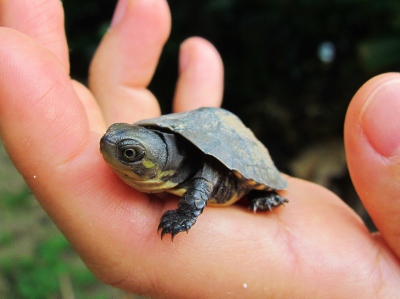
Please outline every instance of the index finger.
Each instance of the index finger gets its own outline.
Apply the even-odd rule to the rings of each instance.
[[[169,34],[170,28],[170,14],[166,0],[120,0],[117,6],[111,28],[104,37],[94,57],[90,68],[89,81],[89,86],[103,111],[107,124],[118,122],[125,122],[130,123],[142,118],[158,116],[160,112],[157,100],[147,88],[154,74],[162,48]]]

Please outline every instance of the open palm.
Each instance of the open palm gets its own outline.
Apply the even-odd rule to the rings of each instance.
[[[234,205],[223,209],[208,207],[188,234],[178,234],[173,243],[168,240],[161,241],[156,229],[163,211],[176,208],[176,198],[160,199],[140,193],[124,184],[104,162],[99,152],[98,143],[107,126],[114,122],[130,122],[159,115],[160,111],[157,101],[147,87],[154,73],[162,47],[170,31],[170,16],[165,0],[120,0],[110,29],[100,45],[90,68],[90,90],[69,78],[68,48],[64,33],[62,3],[57,0],[0,1],[0,110],[0,132],[10,156],[44,208],[96,276],[104,282],[129,291],[163,298],[250,298],[349,298],[393,298],[399,293],[400,269],[400,129],[400,74],[387,74],[374,78],[363,86],[355,96],[349,108],[345,124],[346,152],[353,181],[359,194],[380,232],[371,235],[357,215],[331,192],[315,184],[288,177],[289,188],[283,195],[290,199],[290,204],[267,215],[250,213],[243,207]],[[205,106],[219,106],[222,98],[223,70],[221,59],[215,49],[204,39],[192,38],[182,43],[180,55],[180,74],[177,85],[173,109],[177,112]]]

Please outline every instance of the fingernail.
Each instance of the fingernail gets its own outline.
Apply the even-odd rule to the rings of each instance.
[[[179,72],[180,74],[186,69],[190,59],[190,54],[186,46],[185,47],[185,43],[184,43],[180,46],[179,55]]]
[[[122,19],[128,6],[128,4],[129,0],[119,0],[116,7],[111,21],[110,28],[111,28],[117,25]]]
[[[364,104],[361,110],[360,117],[360,122],[363,129],[368,140],[375,150],[381,155],[385,157],[390,157],[400,155],[400,80],[396,79],[397,80],[391,80],[380,86],[373,92]]]

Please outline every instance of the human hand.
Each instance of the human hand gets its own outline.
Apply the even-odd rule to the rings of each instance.
[[[400,264],[398,260],[400,253],[398,226],[400,205],[398,201],[399,171],[397,115],[399,110],[395,95],[400,94],[400,76],[396,74],[383,75],[373,79],[361,88],[352,101],[345,123],[346,150],[351,174],[358,192],[381,233],[371,235],[356,214],[331,192],[317,185],[288,177],[289,188],[284,195],[291,203],[269,214],[254,214],[237,205],[224,208],[207,207],[189,234],[178,234],[173,242],[161,241],[156,231],[160,217],[165,211],[176,207],[176,197],[163,200],[140,193],[124,184],[108,167],[99,153],[98,141],[108,125],[114,122],[133,122],[139,119],[156,116],[160,113],[156,99],[146,88],[153,74],[163,45],[169,33],[170,17],[166,2],[162,0],[122,0],[114,17],[113,25],[99,47],[90,70],[90,90],[69,78],[68,49],[64,35],[61,2],[54,0],[0,1],[0,24],[8,28],[0,28],[0,132],[8,152],[41,204],[95,275],[104,282],[129,291],[162,298],[219,297],[317,298],[321,297],[390,298],[399,293]],[[181,48],[179,77],[174,102],[174,111],[182,111],[208,105],[219,106],[222,95],[222,63],[214,48],[203,39],[195,38],[185,42]],[[123,3],[128,3],[123,15]]]

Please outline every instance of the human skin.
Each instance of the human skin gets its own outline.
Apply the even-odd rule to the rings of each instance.
[[[166,237],[162,242],[156,230],[160,218],[164,211],[176,208],[177,198],[161,199],[141,193],[125,185],[109,168],[100,155],[98,142],[108,125],[114,122],[130,122],[159,115],[160,111],[156,98],[147,88],[170,30],[170,15],[166,0],[120,0],[110,29],[99,46],[90,68],[89,89],[69,77],[68,47],[65,39],[61,1],[56,0],[0,0],[0,94],[0,133],[10,157],[43,207],[94,274],[103,282],[131,292],[157,298],[393,298],[400,294],[400,119],[400,74],[383,74],[365,83],[352,99],[345,121],[345,142],[347,158],[352,179],[359,195],[380,232],[370,234],[358,216],[334,194],[322,187],[299,179],[287,177],[289,188],[282,194],[291,200],[289,204],[268,214],[260,213],[256,215],[237,205],[221,208],[207,207],[189,234],[178,234],[172,243]],[[220,56],[211,44],[200,38],[190,38],[183,43],[180,50],[180,70],[173,106],[175,112],[206,106],[219,106],[222,100],[223,68]]]

